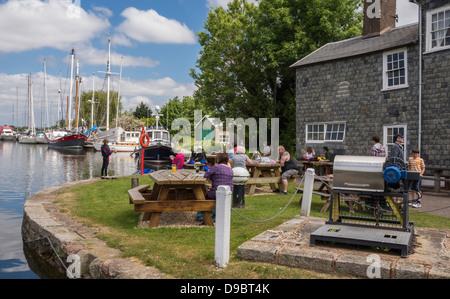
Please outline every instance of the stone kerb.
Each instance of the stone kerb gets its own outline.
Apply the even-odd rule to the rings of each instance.
[[[121,251],[107,247],[105,243],[94,237],[95,230],[82,225],[74,220],[59,212],[59,208],[54,202],[61,191],[74,185],[91,183],[98,180],[88,180],[79,182],[69,183],[41,191],[27,199],[24,208],[24,214],[22,226],[22,236],[24,243],[33,253],[42,258],[64,276],[67,268],[72,269],[69,257],[73,255],[78,259],[78,272],[74,271],[77,275],[69,278],[96,279],[108,279],[112,278],[123,279],[156,279],[165,278],[165,275],[155,268],[144,266],[131,259],[120,258]]]

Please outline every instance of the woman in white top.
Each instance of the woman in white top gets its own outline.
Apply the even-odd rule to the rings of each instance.
[[[307,160],[311,160],[311,159],[315,158],[315,152],[312,147],[308,147],[306,151],[303,154],[303,159]]]

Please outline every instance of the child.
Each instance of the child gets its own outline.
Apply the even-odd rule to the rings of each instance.
[[[420,208],[421,206],[420,197],[421,199],[421,189],[422,177],[424,173],[425,169],[425,165],[423,159],[419,157],[420,150],[418,148],[414,148],[412,151],[412,157],[409,157],[408,162],[408,171],[416,171],[420,172],[419,180],[411,180],[410,183],[411,189],[417,192],[418,196],[418,197],[417,201],[411,205],[416,208]]]

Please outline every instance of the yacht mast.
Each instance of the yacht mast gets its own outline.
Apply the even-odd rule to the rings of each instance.
[[[72,49],[71,58],[71,70],[70,87],[69,100],[67,116],[68,122],[68,130],[71,131],[71,113],[73,89],[73,76],[74,58],[75,56],[74,49]]]

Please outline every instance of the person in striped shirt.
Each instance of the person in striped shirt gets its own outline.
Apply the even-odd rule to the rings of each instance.
[[[408,158],[408,171],[416,171],[420,172],[419,180],[411,180],[409,181],[411,189],[412,190],[416,191],[418,195],[418,198],[415,203],[411,205],[416,208],[420,208],[421,206],[421,201],[420,203],[421,195],[421,191],[422,177],[424,173],[425,169],[425,165],[423,159],[419,157],[420,151],[418,148],[413,148],[412,152],[412,156]]]

